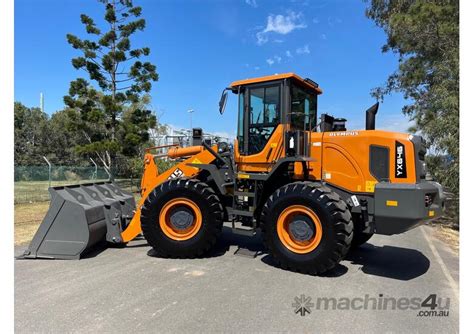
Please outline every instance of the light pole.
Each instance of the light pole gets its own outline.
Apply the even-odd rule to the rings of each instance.
[[[193,109],[189,109],[187,112],[189,113],[190,117],[190,127],[192,133],[192,114],[194,111]]]
[[[45,160],[48,165],[49,182],[49,189],[51,186],[51,177],[52,165],[49,161],[44,155],[43,158]]]

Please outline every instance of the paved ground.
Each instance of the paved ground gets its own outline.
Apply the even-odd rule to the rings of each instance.
[[[124,249],[108,249],[95,256],[79,261],[15,260],[15,329],[17,333],[44,332],[187,332],[234,331],[342,332],[367,333],[392,332],[449,333],[458,332],[458,257],[433,236],[431,227],[421,227],[399,236],[391,237],[374,236],[366,246],[353,253],[334,270],[322,278],[284,271],[275,267],[270,257],[264,252],[254,259],[233,255],[239,245],[261,251],[260,241],[233,235],[227,229],[215,251],[207,258],[191,260],[168,260],[154,257],[145,241],[137,240]],[[397,298],[401,307],[405,307],[402,297],[421,298],[408,306],[413,308],[432,293],[441,299],[440,307],[444,307],[449,297],[449,315],[444,317],[418,317],[419,310],[392,310],[393,300],[387,298]],[[292,305],[303,294],[312,300],[311,313],[301,316]],[[335,301],[341,309],[349,302],[342,298],[350,298],[357,309],[366,303],[370,310],[357,310],[331,309]],[[374,304],[380,301],[383,309],[384,297],[389,310],[373,310]],[[326,310],[324,299],[318,306],[317,299],[322,297],[338,299],[328,301],[330,310]],[[25,247],[16,247],[16,254],[20,255]]]

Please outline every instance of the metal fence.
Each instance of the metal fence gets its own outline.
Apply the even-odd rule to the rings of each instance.
[[[47,166],[15,166],[14,171],[14,200],[15,204],[38,202],[50,200],[48,189],[51,186],[56,186],[104,181],[108,181],[109,177],[105,169],[97,167],[63,166],[51,166],[51,169]],[[118,185],[125,190],[135,192],[139,190],[140,180],[135,178],[120,178],[115,180]]]

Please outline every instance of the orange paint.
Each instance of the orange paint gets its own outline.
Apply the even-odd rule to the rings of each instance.
[[[370,145],[374,145],[386,147],[390,149],[389,160],[389,177],[391,183],[416,183],[416,175],[414,146],[409,139],[409,134],[398,133],[379,130],[355,130],[344,132],[329,132],[323,133],[322,139],[322,158],[321,173],[322,179],[331,184],[347,190],[351,192],[373,192],[373,186],[378,182],[374,176],[370,173],[370,163],[369,159]],[[395,140],[405,145],[406,166],[407,174],[407,178],[395,178]],[[317,137],[313,134],[312,141]]]
[[[276,80],[280,80],[285,79],[292,78],[296,80],[304,86],[317,92],[317,94],[322,94],[321,88],[317,87],[301,78],[301,77],[293,73],[286,73],[282,74],[277,74],[273,75],[241,80],[235,81],[231,83],[230,87],[235,88],[242,85],[247,85],[256,83],[269,82]]]
[[[321,241],[323,233],[322,225],[318,217],[314,212],[314,211],[302,205],[291,205],[283,210],[277,221],[277,233],[282,244],[292,252],[300,254],[305,254],[309,253],[317,248]],[[289,225],[295,215],[303,215],[311,219],[311,220],[314,225],[314,234],[310,240],[302,241],[295,240],[291,235],[289,231]]]
[[[188,240],[195,236],[199,231],[202,225],[202,216],[200,208],[192,201],[188,198],[180,197],[171,200],[164,205],[160,212],[158,225],[159,224],[161,229],[165,235],[169,238],[177,241],[181,241]],[[176,208],[180,206],[184,206],[189,209],[193,212],[193,221],[190,227],[182,230],[174,228],[170,221],[170,211],[174,208]]]
[[[280,158],[284,157],[283,146],[284,145],[283,141],[284,125],[280,124],[275,129],[262,151],[252,155],[240,155],[237,141],[235,141],[234,154],[234,158],[238,166],[238,170],[244,172],[269,172]]]
[[[168,154],[167,154],[169,158],[176,158],[189,156],[197,154],[203,151],[204,150],[204,146],[192,146],[190,147],[174,147],[170,149],[169,148]]]

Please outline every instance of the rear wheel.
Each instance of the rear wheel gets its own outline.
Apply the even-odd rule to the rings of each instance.
[[[355,214],[351,217],[354,223],[354,234],[353,239],[351,245],[351,249],[355,249],[367,242],[374,234],[375,233],[364,233],[363,231],[365,228],[365,224],[364,226],[363,220],[360,214]]]
[[[210,187],[200,181],[192,179],[174,179],[161,184],[150,193],[141,210],[141,224],[143,233],[148,243],[152,246],[159,256],[168,257],[190,258],[202,255],[214,245],[222,228],[223,218],[223,209],[218,197]]]
[[[262,213],[262,230],[265,245],[278,264],[284,269],[312,274],[319,274],[331,269],[345,256],[350,246],[353,235],[353,225],[350,213],[344,201],[327,187],[317,182],[296,182],[281,187],[271,195],[264,206]]]

